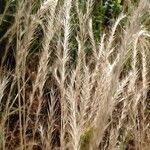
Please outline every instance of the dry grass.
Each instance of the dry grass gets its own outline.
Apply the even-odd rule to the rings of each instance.
[[[2,55],[0,77],[0,149],[13,149],[30,150],[34,149],[51,150],[59,149],[64,150],[127,150],[150,150],[150,128],[149,124],[150,118],[150,89],[149,85],[150,77],[150,61],[150,38],[148,19],[150,12],[150,2],[147,0],[141,0],[138,6],[133,6],[132,11],[128,14],[120,14],[109,32],[101,34],[99,44],[95,38],[92,26],[92,20],[91,16],[94,0],[87,0],[85,11],[81,10],[78,0],[73,1],[69,0],[60,1],[58,0],[47,0],[43,2],[36,13],[32,12],[33,2],[26,0],[18,1],[13,23],[1,39],[0,42],[5,42],[6,47],[0,47],[0,50],[6,52]],[[75,43],[77,55],[74,61],[70,54],[73,35],[76,39]],[[73,13],[76,13],[77,19],[77,23],[74,28],[72,24]],[[37,52],[31,53],[35,43],[39,46]],[[10,62],[8,55],[14,63],[8,68]],[[87,54],[87,48],[91,50],[91,55]],[[40,38],[41,43],[36,43],[37,38]],[[77,11],[72,13],[72,10]]]

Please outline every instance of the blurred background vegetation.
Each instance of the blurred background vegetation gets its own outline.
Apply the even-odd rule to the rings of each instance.
[[[7,53],[6,59],[5,57],[6,62],[2,62],[5,64],[0,63],[1,66],[7,66],[10,70],[14,69],[11,67],[15,66],[15,60],[13,55],[11,54],[15,53],[16,45],[11,43],[11,47],[7,48],[6,47],[6,43],[10,43],[8,41],[9,39],[7,34],[6,39],[5,36],[10,28],[12,26],[15,19],[15,15],[17,6],[18,6],[21,1],[17,0],[0,0],[0,51],[0,59],[1,61],[3,57],[4,58],[5,53]],[[99,41],[100,36],[103,31],[108,29],[110,25],[111,26],[115,19],[119,14],[122,10],[123,1],[119,0],[96,0],[94,2],[92,15],[93,23],[93,27],[94,35],[96,40]],[[73,62],[75,62],[76,58],[76,52],[77,46],[76,39],[77,21],[78,21],[76,15],[77,15],[74,7],[73,6],[72,15],[72,26],[73,24],[75,30],[72,32],[71,39],[71,50],[70,54],[72,58]],[[42,34],[40,29],[39,28],[37,33],[36,38],[33,43],[31,49],[32,54],[34,54],[38,51],[41,44]],[[40,7],[43,1],[44,0],[32,0],[32,13],[36,13]],[[80,3],[81,10],[85,11],[84,10],[86,4],[86,0],[79,0],[79,5]],[[87,46],[86,50],[85,48],[86,53],[90,55],[91,51],[90,52],[90,47]],[[13,36],[14,41],[16,35],[12,35],[10,34],[10,36]],[[60,0],[60,3],[64,1]],[[4,52],[7,50],[8,48],[8,52]],[[87,40],[87,44],[89,43]],[[15,43],[17,42],[12,42]]]
[[[126,7],[128,7],[127,3],[131,2],[131,0],[127,0],[125,4],[125,0],[96,0],[92,2],[94,2],[92,15],[93,25],[93,30],[96,41],[99,41],[101,33],[108,30],[120,13],[121,12],[125,10],[126,13],[129,12],[132,7],[128,8]],[[6,38],[10,36],[5,36],[8,31],[8,30],[13,24],[15,18],[16,8],[19,4],[22,1],[16,0],[0,0],[0,49],[1,47],[0,54],[0,60],[2,60],[1,58],[4,56],[6,47],[6,43],[8,43],[8,38]],[[76,59],[76,51],[77,47],[76,38],[76,31],[78,30],[77,23],[76,15],[77,15],[74,7],[73,6],[72,13],[72,26],[74,26],[74,31],[72,31],[71,40],[71,55],[73,59],[73,63]],[[42,34],[40,29],[39,28],[37,32],[33,43],[31,49],[32,54],[37,53],[41,44]],[[40,7],[43,1],[44,0],[31,0],[33,5],[32,6],[32,13],[36,13]],[[9,64],[14,64],[13,61],[12,54],[15,50],[15,44],[14,47],[8,48],[9,49],[9,53],[7,53],[7,66],[11,65]],[[79,3],[82,11],[83,10],[84,11],[86,3],[86,0],[79,0]],[[90,54],[90,47],[87,46],[86,50],[85,50],[87,54]],[[133,3],[138,2],[138,0],[134,1],[135,0],[132,0]],[[64,2],[62,1],[64,0],[60,0],[60,3]],[[87,44],[89,43],[87,39]],[[15,36],[13,35],[14,36],[14,40],[15,40]],[[10,60],[12,61],[10,63],[9,59]],[[2,65],[0,61],[1,67]]]
[[[113,22],[113,19],[117,17],[120,12],[121,11],[123,2],[120,0],[96,0],[94,3],[92,16],[93,18],[93,26],[96,38],[97,37],[99,37],[100,33]],[[0,0],[0,39],[5,34],[7,30],[13,23],[14,15],[16,11],[16,6],[19,1],[17,0]],[[33,1],[33,13],[35,13],[38,9],[40,7],[41,3],[44,0],[37,0]],[[84,10],[85,2],[86,4],[86,0],[80,0],[80,5]]]

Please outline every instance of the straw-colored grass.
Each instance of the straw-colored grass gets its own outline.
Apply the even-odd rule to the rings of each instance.
[[[26,0],[18,0],[15,5],[15,11],[13,15],[13,20],[10,26],[0,40],[1,61],[0,76],[0,149],[7,150],[40,150],[54,150],[58,149],[63,150],[141,150],[150,150],[150,89],[149,85],[150,77],[150,35],[149,28],[150,4],[149,0],[140,0],[138,6],[134,5],[131,0],[123,4],[124,10],[118,17],[110,29],[100,34],[100,41],[96,40],[94,34],[92,12],[94,4],[94,0],[87,0],[84,11],[81,9],[79,0],[46,0],[39,5],[39,8],[33,12],[34,2]],[[3,23],[7,10],[14,1],[9,1],[3,14],[0,19],[0,25]],[[76,59],[72,58],[72,44],[76,45]],[[72,24],[72,17],[76,17],[76,25]],[[128,14],[126,7],[130,8]],[[128,6],[132,3],[132,7]]]

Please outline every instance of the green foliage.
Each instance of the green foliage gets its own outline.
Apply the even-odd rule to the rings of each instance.
[[[112,20],[118,16],[120,12],[122,7],[121,4],[121,0],[109,0],[103,1],[105,0],[101,1],[103,0],[95,2],[94,8],[93,11],[94,31],[97,38],[98,38],[101,32],[107,27],[112,24],[113,21]]]
[[[89,148],[90,141],[92,134],[92,129],[89,129],[87,130],[82,134],[80,139],[81,145],[80,150],[88,150]]]
[[[95,1],[93,8],[92,16],[93,20],[93,27],[94,35],[97,41],[98,41],[100,36],[104,29],[111,25],[112,24],[112,20],[118,16],[120,12],[122,7],[121,6],[121,0],[101,0],[97,0],[99,1]],[[78,18],[76,12],[76,10],[73,6],[72,11],[72,19],[71,24],[73,28],[73,29],[71,37],[71,51],[70,55],[71,55],[73,62],[71,63],[74,63],[76,61],[77,51],[76,52],[77,46],[76,39],[75,39],[77,32],[78,31],[80,30],[78,26]],[[85,13],[86,9],[86,0],[79,0],[79,7],[82,12]],[[86,45],[88,45],[89,46],[85,47],[85,53],[88,55],[92,54],[91,53],[91,48],[88,43],[90,42],[87,39]]]

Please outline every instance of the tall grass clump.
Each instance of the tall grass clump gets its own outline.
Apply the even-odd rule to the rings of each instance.
[[[149,85],[150,79],[150,17],[150,4],[149,0],[139,0],[136,4],[133,0],[123,1],[105,1],[97,2],[93,0],[36,0],[38,2],[25,0],[3,0],[0,5],[0,149],[5,150],[33,150],[93,150],[150,150],[150,89]]]

